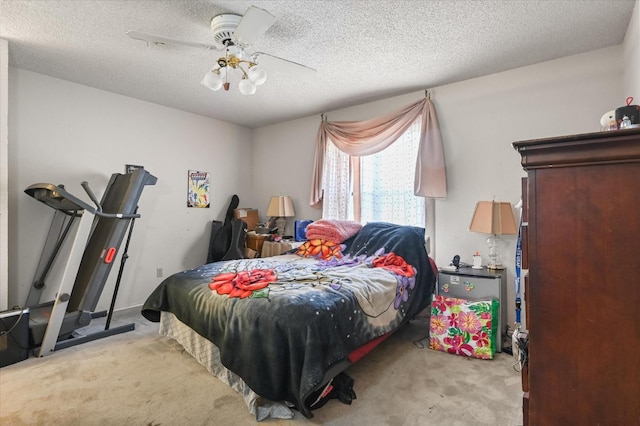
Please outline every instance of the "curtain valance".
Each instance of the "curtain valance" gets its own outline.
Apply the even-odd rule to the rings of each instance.
[[[382,150],[397,140],[417,118],[422,117],[421,135],[415,171],[414,194],[422,197],[441,198],[446,197],[446,176],[442,140],[435,108],[429,98],[425,98],[396,112],[372,119],[355,122],[331,122],[322,120],[317,134],[310,203],[312,207],[321,208],[323,195],[322,188],[322,178],[325,153],[327,143],[330,139],[340,150],[352,156],[364,156],[373,154]]]

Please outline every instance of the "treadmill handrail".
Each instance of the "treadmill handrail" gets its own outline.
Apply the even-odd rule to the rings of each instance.
[[[133,214],[111,213],[105,213],[101,211],[93,211],[92,213],[100,217],[107,218],[124,219],[128,219],[141,218],[140,214]]]
[[[101,212],[102,211],[102,207],[100,203],[95,195],[89,186],[89,184],[87,181],[83,181],[82,180],[81,185],[90,198],[94,203],[96,205],[97,211]]]

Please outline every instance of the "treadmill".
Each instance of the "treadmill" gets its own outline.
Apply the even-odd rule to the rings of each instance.
[[[55,213],[29,293],[26,305],[29,309],[29,340],[31,348],[38,348],[37,356],[42,357],[56,350],[132,330],[134,323],[114,328],[109,327],[123,268],[127,258],[127,251],[135,218],[141,217],[137,212],[139,198],[146,185],[155,185],[157,178],[144,169],[140,168],[125,174],[114,173],[111,177],[100,202],[85,181],[81,185],[95,205],[89,204],[66,191],[63,185],[55,185],[48,183],[35,183],[24,190],[26,194],[54,209]],[[82,335],[76,331],[87,326],[93,318],[105,316],[106,312],[94,312],[127,230],[129,231],[105,329],[100,331]],[[41,303],[40,297],[46,285],[46,278],[65,242],[70,245],[55,300]]]

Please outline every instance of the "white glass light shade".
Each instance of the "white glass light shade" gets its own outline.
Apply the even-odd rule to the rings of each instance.
[[[257,86],[264,84],[267,78],[267,73],[263,68],[258,65],[253,65],[255,66],[250,67],[247,74],[250,80]]]
[[[239,86],[239,90],[241,94],[246,95],[251,95],[255,93],[256,91],[256,86],[253,82],[248,79],[243,79],[240,81]]]
[[[221,76],[217,73],[212,71],[206,73],[201,83],[203,85],[211,90],[216,91],[221,88],[223,84],[223,80]]]

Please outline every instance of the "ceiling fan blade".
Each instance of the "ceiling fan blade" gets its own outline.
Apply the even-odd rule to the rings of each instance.
[[[241,45],[245,47],[251,45],[269,29],[275,22],[276,18],[266,10],[258,8],[254,6],[250,6],[247,10],[234,32],[233,39]]]
[[[144,33],[132,30],[128,30],[126,34],[131,38],[136,40],[140,40],[144,41],[148,43],[170,45],[175,45],[199,48],[209,50],[221,50],[216,46],[203,43],[174,39],[152,34]]]
[[[298,63],[286,60],[275,56],[260,52],[253,54],[255,58],[255,62],[269,70],[273,70],[292,75],[306,76],[313,75],[316,71],[316,70]]]

